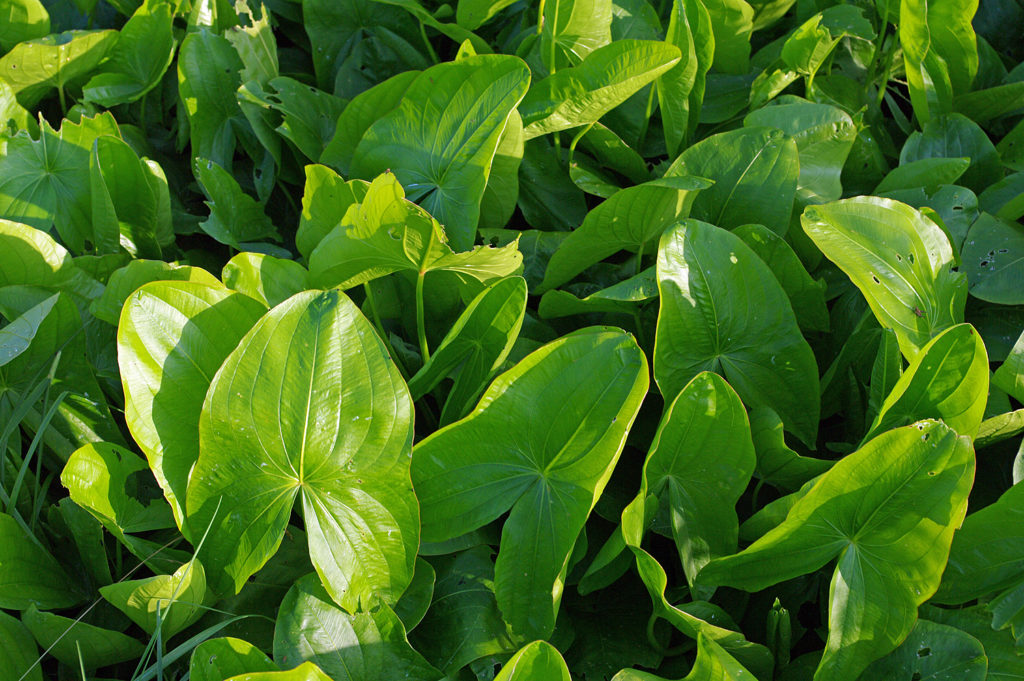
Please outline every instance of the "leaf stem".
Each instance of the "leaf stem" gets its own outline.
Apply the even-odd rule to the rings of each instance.
[[[656,89],[656,83],[651,83],[645,110],[645,116],[638,135],[637,148],[639,152],[645,140],[649,125],[649,121],[653,111],[653,105]]]
[[[539,37],[542,33],[543,29],[543,18],[545,7],[545,0],[540,0],[538,13],[538,17],[536,33]]]
[[[570,144],[568,152],[568,165],[572,167],[573,158],[575,149],[578,143],[585,134],[593,127],[594,122],[582,127],[578,133],[573,138]]]
[[[374,325],[393,361],[405,380],[408,381],[410,377],[408,372],[400,358],[391,343],[388,335],[383,326],[372,290],[370,283],[366,281],[363,285],[368,305]]]
[[[429,40],[426,33],[426,28],[424,23],[420,20],[419,24],[420,34],[427,49],[430,57],[435,65],[441,61]]]
[[[659,618],[656,612],[649,617],[647,624],[646,631],[648,642],[658,653],[665,657],[677,656],[687,651],[690,646],[683,644],[671,648],[667,648],[660,643],[655,636],[654,627]]]
[[[424,306],[424,295],[423,290],[426,271],[420,270],[417,278],[415,294],[416,298],[416,310],[417,332],[420,350],[424,364],[430,359],[430,355],[426,336]]]

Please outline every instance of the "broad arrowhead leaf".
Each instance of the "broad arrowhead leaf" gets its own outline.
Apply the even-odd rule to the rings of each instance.
[[[196,157],[193,170],[203,192],[208,199],[205,203],[210,210],[209,218],[199,225],[205,232],[218,241],[239,250],[244,250],[243,243],[278,238],[277,229],[265,214],[261,204],[242,190],[235,178],[225,169],[213,161]]]
[[[504,527],[495,573],[497,602],[515,635],[547,637],[551,633],[560,600],[563,574],[579,533],[611,474],[648,384],[646,359],[632,337],[618,330],[595,327],[569,334],[534,352],[492,383],[473,412],[466,418],[440,430],[418,444],[414,453],[413,480],[422,509],[424,542],[442,541],[482,527],[512,508]],[[522,423],[536,424],[524,431]]]
[[[962,321],[967,287],[966,276],[952,270],[954,257],[948,238],[941,228],[923,214],[902,203],[876,197],[858,197],[825,204],[809,206],[801,217],[802,228],[825,255],[842,269],[860,289],[881,325],[895,330],[903,355],[910,359],[937,333]]]
[[[335,681],[314,664],[310,662],[306,662],[290,670],[286,671],[258,671],[254,673],[247,672],[224,680],[225,681]]]
[[[409,381],[409,388],[414,400],[434,389],[443,378],[454,374],[454,383],[449,392],[440,419],[442,426],[466,416],[491,376],[501,368],[518,337],[524,318],[527,302],[527,288],[525,280],[520,277],[506,277],[491,284],[475,298],[460,316],[427,362]]]
[[[7,140],[5,153],[0,156],[0,216],[27,224],[45,232],[55,226],[67,248],[78,254],[86,250],[86,241],[94,242],[91,212],[89,159],[94,141],[101,135],[119,135],[117,124],[110,113],[104,113],[92,118],[83,118],[79,124],[64,119],[58,133],[44,120],[40,126],[40,140],[34,141],[26,134],[19,134]]]
[[[656,503],[667,517],[680,559],[691,588],[700,569],[713,558],[733,554],[737,550],[738,523],[735,507],[755,468],[756,457],[745,410],[740,399],[726,381],[716,374],[703,371],[684,387],[666,409],[644,464],[641,487],[634,503]]]
[[[992,385],[997,387],[1012,396],[1020,402],[1024,402],[1024,333],[1022,333],[1003,362],[992,375]]]
[[[279,610],[274,633],[274,658],[279,665],[290,667],[300,662],[314,663],[336,681],[357,681],[376,678],[408,678],[425,681],[438,681],[442,675],[430,666],[422,656],[410,646],[400,619],[386,604],[370,601],[366,610],[352,615],[344,611],[332,601],[315,574],[309,574],[296,582],[284,597]]]
[[[691,175],[712,180],[716,184],[698,195],[691,210],[691,216],[726,229],[732,229],[744,224],[761,224],[783,236],[788,229],[793,203],[797,188],[800,165],[797,143],[776,129],[757,127],[748,127],[707,137],[684,151],[665,172],[665,176]]]
[[[1024,230],[1018,222],[983,213],[970,228],[961,253],[962,270],[967,276],[969,292],[974,298],[1004,305],[1024,305],[1024,295],[1020,291],[1019,282],[1024,273]]]
[[[759,407],[750,411],[749,417],[751,432],[757,459],[757,464],[754,473],[756,477],[785,491],[795,491],[809,481],[827,470],[833,465],[832,461],[802,456],[788,447],[785,442],[783,423],[775,412],[767,407]]]
[[[980,194],[988,188],[1003,179],[1004,173],[999,152],[993,144],[984,130],[975,122],[960,114],[949,114],[936,117],[923,125],[922,129],[909,135],[900,153],[900,164],[927,158],[970,157],[970,164],[957,183]]]
[[[307,289],[306,281],[308,273],[302,265],[293,261],[260,253],[243,252],[236,255],[222,269],[222,278],[226,287],[245,294],[263,303],[269,308],[277,305],[293,295]]]
[[[229,40],[237,52],[245,67],[241,73],[242,82],[255,81],[263,85],[279,75],[279,59],[276,39],[270,19],[272,15],[261,6],[258,14],[254,4],[250,6],[246,3],[245,10],[239,10],[242,15],[248,15],[246,25],[233,26],[224,32],[224,37]]]
[[[499,674],[495,677],[495,681],[532,681],[536,679],[543,679],[547,681],[570,681],[571,678],[566,664],[558,650],[545,641],[537,640],[523,647],[504,664]]]
[[[136,101],[157,85],[172,62],[176,45],[172,24],[174,12],[171,4],[165,3],[154,4],[143,2],[119,32],[117,40],[99,74],[92,77],[83,87],[83,93],[86,99],[106,107]]]
[[[974,438],[983,419],[989,386],[988,359],[983,341],[973,327],[967,323],[948,328],[931,340],[911,362],[882,404],[879,413],[864,439],[865,441],[887,430],[925,419],[940,419],[959,434]]]
[[[763,126],[781,130],[795,141],[798,151],[799,163],[798,192],[804,202],[821,202],[839,199],[842,194],[840,176],[857,136],[858,128],[849,114],[835,106],[810,102],[793,97],[784,97],[749,114],[744,120],[745,126]]]
[[[123,306],[118,331],[118,359],[125,396],[125,419],[133,437],[145,454],[180,527],[189,530],[184,522],[185,498],[189,474],[199,455],[199,435],[197,431],[203,401],[214,375],[222,363],[266,310],[259,302],[223,287],[191,282],[164,282],[147,283],[130,296]]]
[[[296,498],[300,497],[311,559],[333,600],[351,612],[375,596],[393,604],[412,579],[418,536],[418,510],[409,480],[413,406],[404,382],[371,324],[348,298],[338,291],[308,292],[295,295],[266,314],[226,359],[211,383],[200,417],[200,456],[189,479],[187,524],[196,536],[211,528],[200,554],[215,592],[236,592],[275,553],[285,533]]]
[[[145,648],[139,641],[123,633],[47,612],[39,612],[34,605],[22,614],[22,620],[42,649],[68,667],[74,668],[82,665],[89,670],[139,658]]]
[[[508,55],[481,55],[434,66],[420,74],[409,86],[397,107],[375,122],[362,137],[352,159],[352,176],[370,180],[390,168],[410,192],[410,196],[442,223],[457,249],[467,251],[474,243],[482,198],[499,139],[510,115],[526,93],[530,78],[529,70],[523,61]],[[431,126],[421,126],[424,117],[431,118]]]
[[[494,591],[494,566],[491,547],[477,546],[450,557],[435,560],[438,576],[434,591],[434,600],[421,625],[413,634],[413,641],[434,666],[446,673],[452,674],[471,662],[485,656],[507,654],[515,649],[497,606]]]
[[[135,580],[119,581],[98,589],[103,598],[120,610],[151,636],[159,628],[162,636],[168,638],[191,625],[207,611],[202,607],[206,596],[206,579],[202,565],[196,558],[182,565],[173,575],[161,575]]]
[[[966,171],[970,164],[970,159],[965,157],[955,158],[935,158],[929,157],[911,161],[901,165],[889,172],[875,188],[871,194],[883,194],[887,192],[909,189],[922,188],[933,191],[942,185],[954,184],[957,179]]]
[[[134,453],[111,443],[95,443],[80,448],[73,453],[64,467],[60,480],[76,504],[89,512],[112,534],[122,541],[127,541],[125,534],[173,527],[173,521],[158,492],[154,495],[150,492],[153,487],[146,462]]]
[[[298,151],[308,159],[315,161],[320,158],[328,141],[335,132],[337,119],[347,104],[345,100],[288,77],[276,77],[263,84],[249,81],[245,86],[249,103],[274,113],[274,117],[280,120],[274,131],[294,144]]]
[[[349,207],[362,201],[369,186],[366,182],[359,180],[346,181],[335,172],[326,166],[312,164],[305,166],[305,185],[302,200],[302,211],[295,239],[298,251],[308,260],[318,244],[342,221]]]
[[[0,664],[2,668],[7,669],[13,678],[26,681],[43,681],[42,669],[38,662],[38,649],[30,632],[20,621],[8,614],[0,612]]]
[[[754,224],[741,226],[734,229],[733,233],[740,237],[770,268],[789,298],[798,322],[802,330],[825,332],[829,330],[829,313],[825,303],[826,284],[822,281],[813,279],[807,271],[792,247],[779,235],[763,226]]]
[[[576,67],[563,69],[533,85],[518,108],[523,119],[525,139],[593,123],[672,67],[680,60],[680,51],[676,46],[657,41],[619,40],[593,51]]]
[[[974,457],[969,438],[959,436],[941,422],[927,421],[885,432],[835,464],[795,503],[784,521],[739,554],[711,561],[700,573],[698,583],[731,586],[753,592],[794,577],[813,572],[838,557],[829,595],[829,640],[815,675],[815,681],[855,679],[870,663],[894,650],[909,634],[917,618],[917,608],[935,592],[944,569],[954,531],[962,521],[974,475]]]
[[[127,265],[114,271],[107,282],[102,294],[90,304],[90,312],[96,317],[114,326],[118,325],[123,306],[131,294],[146,284],[155,281],[189,281],[219,287],[220,283],[214,276],[202,268],[165,262],[161,260],[142,260],[131,260]]]
[[[27,351],[32,345],[33,341],[48,317],[61,298],[58,292],[47,298],[12,320],[0,330],[0,367],[7,365]],[[5,390],[10,386],[5,385]]]
[[[767,406],[778,412],[787,429],[809,445],[815,443],[820,405],[817,365],[812,351],[800,332],[788,298],[769,268],[737,235],[703,222],[687,219],[668,229],[661,238],[657,268],[661,301],[654,352],[654,376],[667,401],[674,399],[685,384],[702,371],[714,371],[724,376],[749,407]]]
[[[697,655],[692,669],[681,681],[747,681],[751,676],[750,672],[717,643],[712,639],[700,633],[697,638]],[[611,681],[667,681],[661,677],[646,672],[630,669],[624,669],[615,675]]]
[[[433,599],[436,574],[433,566],[422,557],[417,556],[413,577],[409,586],[396,603],[394,609],[395,613],[401,621],[403,626],[408,633],[417,627],[425,615]]]
[[[704,3],[709,12],[714,38],[714,66],[717,71],[733,74],[742,74],[748,72],[749,58],[751,49],[750,36],[754,26],[753,22],[754,14],[753,8],[744,0],[709,0]]]
[[[639,309],[640,304],[658,297],[657,281],[655,267],[652,266],[629,278],[604,289],[600,289],[582,298],[563,290],[549,290],[544,293],[538,306],[538,313],[542,320],[592,312],[603,312],[633,314]]]
[[[241,83],[240,72],[244,67],[236,51],[227,39],[205,29],[187,34],[181,45],[177,62],[179,95],[188,117],[192,155],[196,158],[208,159],[222,168],[231,169],[236,142],[234,127],[245,120],[235,95]]]
[[[967,516],[954,538],[941,585],[933,600],[940,604],[960,604],[989,595],[1013,585],[1024,576],[1021,563],[1024,558],[1024,534],[1021,520],[1024,516],[1024,485],[1015,484],[1003,493],[997,501]]]
[[[923,679],[954,678],[965,681],[985,681],[991,677],[988,672],[987,650],[978,639],[955,627],[919,619],[905,641],[893,652],[871,664],[862,674],[861,679],[887,679],[910,675]]]
[[[36,606],[58,609],[75,606],[84,600],[84,594],[48,551],[11,516],[0,512],[0,606],[6,609],[23,610]]]
[[[310,283],[323,287],[350,288],[397,271],[409,271],[423,274],[433,271],[448,271],[486,283],[514,272],[521,266],[522,258],[515,243],[499,248],[480,246],[470,251],[457,253],[448,245],[444,230],[427,211],[405,199],[404,191],[394,174],[384,173],[373,181],[360,204],[349,209],[339,225],[323,238],[310,255]]]
[[[679,47],[682,57],[680,61],[657,79],[657,93],[668,155],[673,158],[681,147],[696,131],[706,86],[706,75],[712,64],[715,47],[710,15],[704,3],[696,0],[674,0],[665,39],[669,43]]]
[[[564,0],[545,5],[542,18],[542,27],[539,43],[540,53],[548,72],[554,73],[559,69],[576,66],[590,53],[612,41],[611,29],[613,10],[612,0]]]
[[[63,89],[82,80],[94,71],[117,41],[117,32],[112,30],[72,30],[57,34],[52,34],[18,44],[0,59],[0,75],[16,94],[20,104],[28,108],[33,107],[54,89]]]
[[[221,681],[241,674],[279,671],[279,667],[273,661],[257,648],[248,642],[234,638],[226,637],[207,640],[197,646],[190,659],[189,674],[190,681]]]
[[[659,179],[620,190],[590,211],[581,225],[562,242],[550,260],[539,292],[562,285],[590,266],[622,250],[628,250],[641,254],[652,249],[668,226],[688,215],[696,197],[711,186],[710,182],[697,177],[682,176]]]
[[[49,33],[51,24],[49,15],[44,5],[38,0],[9,0],[0,12],[3,19],[0,23],[0,50],[9,51],[19,43],[29,40],[41,38]],[[40,674],[37,669],[34,675]]]

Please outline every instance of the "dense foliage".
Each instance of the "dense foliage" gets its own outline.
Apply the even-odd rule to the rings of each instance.
[[[1024,408],[1024,6],[1009,0],[665,0],[171,0],[4,0],[0,13],[0,677],[6,680],[555,681],[1024,679]]]

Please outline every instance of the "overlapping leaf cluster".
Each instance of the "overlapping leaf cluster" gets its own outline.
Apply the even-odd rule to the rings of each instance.
[[[1024,677],[1024,452],[1024,75],[1020,2],[769,0],[266,0],[7,0],[0,18],[0,678],[67,679],[538,681],[1001,679]]]

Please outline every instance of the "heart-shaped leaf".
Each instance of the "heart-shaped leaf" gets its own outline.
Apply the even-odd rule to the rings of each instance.
[[[442,541],[479,528],[512,509],[503,531],[495,575],[495,588],[500,610],[518,637],[550,636],[561,595],[562,578],[576,539],[612,471],[647,388],[647,362],[632,337],[616,329],[595,327],[572,333],[537,350],[492,383],[470,416],[438,431],[417,445],[414,455],[413,480],[422,509],[424,541]],[[521,423],[535,424],[524,430]]]
[[[418,510],[409,479],[413,408],[405,383],[370,323],[347,297],[335,291],[298,293],[266,314],[231,353],[212,380],[200,417],[200,456],[189,479],[187,523],[196,537],[211,528],[200,554],[211,584],[218,593],[235,592],[276,552],[284,535],[296,497],[300,497],[311,559],[333,600],[351,612],[375,596],[393,604],[411,581],[418,542]]]
[[[819,408],[818,370],[813,352],[801,334],[787,296],[769,268],[738,236],[698,220],[686,219],[668,229],[661,238],[657,267],[661,302],[654,353],[654,376],[666,400],[673,400],[687,382],[703,370],[721,373],[749,407],[768,406],[779,414],[788,430],[810,446],[816,439]]]
[[[118,33],[112,30],[71,30],[19,43],[0,59],[0,75],[17,95],[19,103],[26,107],[33,107],[55,88],[62,90],[82,80],[95,70],[117,41]]]
[[[838,557],[830,589],[829,634],[826,648],[815,675],[815,681],[836,681],[856,678],[872,662],[894,650],[913,629],[919,606],[937,590],[954,532],[963,519],[974,474],[974,457],[970,441],[938,421],[926,421],[883,433],[837,463],[798,500],[781,523],[739,554],[711,561],[699,574],[698,583],[732,586],[753,592],[816,570]]]

